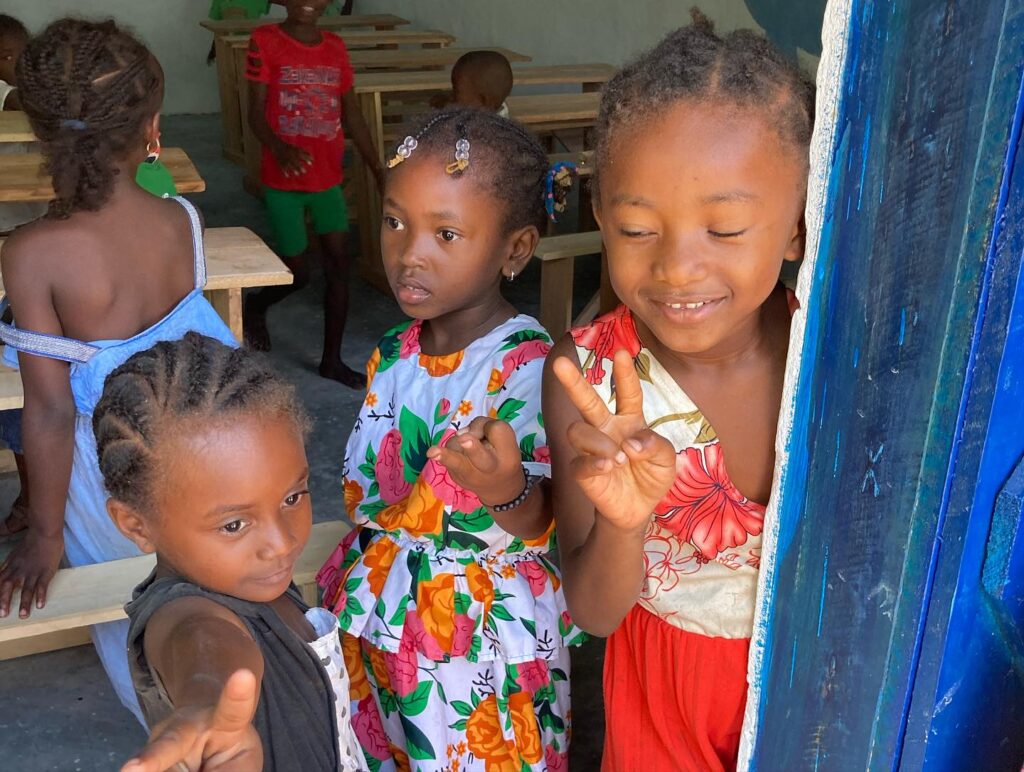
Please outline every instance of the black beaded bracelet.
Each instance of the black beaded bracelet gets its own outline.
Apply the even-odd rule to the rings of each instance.
[[[521,493],[512,500],[504,504],[488,506],[488,508],[495,512],[504,512],[515,508],[521,505],[527,499],[536,483],[541,479],[541,476],[531,475],[524,465],[525,484]]]

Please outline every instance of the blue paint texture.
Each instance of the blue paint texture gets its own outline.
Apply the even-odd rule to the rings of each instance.
[[[1024,541],[1011,507],[1023,494],[1007,482],[1024,455],[1024,280],[1024,151],[1019,153],[1024,65],[1024,3],[905,0],[896,4],[855,3],[820,252],[806,312],[806,329],[787,467],[781,475],[775,603],[769,618],[753,768],[768,772],[816,767],[841,770],[1020,770],[1024,755]],[[859,207],[844,213],[854,195]],[[876,187],[886,195],[862,196]],[[798,646],[802,667],[793,667]]]

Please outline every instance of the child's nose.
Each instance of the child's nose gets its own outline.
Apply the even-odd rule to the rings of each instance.
[[[660,255],[655,269],[661,279],[672,285],[681,286],[703,278],[707,275],[708,267],[707,257],[698,239],[691,237],[682,236],[666,241],[664,250]]]
[[[293,529],[287,521],[280,520],[267,528],[262,546],[261,558],[272,560],[278,559],[291,553],[298,545],[298,539]]]

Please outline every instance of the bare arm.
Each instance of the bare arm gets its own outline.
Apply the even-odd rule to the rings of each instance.
[[[352,139],[359,153],[376,180],[379,189],[383,189],[383,168],[379,159],[379,152],[375,147],[371,138],[370,132],[353,90],[350,90],[343,95],[343,118],[347,132]]]
[[[627,355],[616,361],[617,413],[611,414],[599,396],[580,374],[573,343],[567,335],[554,346],[546,362],[543,384],[543,409],[552,462],[552,508],[557,526],[565,594],[572,618],[582,629],[605,637],[616,629],[638,598],[644,582],[643,544],[652,511],[674,478],[674,453],[667,441],[647,429],[642,414],[642,399],[638,380]]]
[[[63,552],[64,513],[72,466],[76,409],[70,385],[68,364],[57,360],[19,353],[19,361],[25,397],[22,421],[24,452],[31,506],[28,535],[12,551],[0,572],[0,617],[8,615],[13,590],[22,587],[19,616],[28,617],[34,601],[39,609],[45,604],[48,585],[58,568]],[[50,286],[32,260],[39,238],[33,230],[10,238],[3,248],[2,261],[4,284],[18,324],[24,329],[60,336],[63,331],[52,302]]]

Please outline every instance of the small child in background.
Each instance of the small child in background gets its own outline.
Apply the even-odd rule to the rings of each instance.
[[[136,590],[126,609],[130,622],[128,642],[133,685],[152,731],[148,746],[122,770],[162,772],[184,761],[190,769],[220,768],[291,771],[366,769],[348,719],[349,690],[335,617],[323,608],[308,609],[292,582],[293,570],[311,532],[312,514],[308,488],[309,471],[303,444],[308,422],[291,388],[257,355],[190,332],[183,339],[159,343],[132,356],[109,375],[92,417],[100,469],[110,497],[106,507],[120,531],[143,552],[157,554],[157,568]]]
[[[501,117],[508,117],[509,113],[505,101],[511,92],[513,84],[513,74],[509,61],[497,51],[480,50],[467,52],[456,61],[451,72],[452,92],[445,94],[439,94],[431,100],[431,107],[440,108],[453,104],[483,109],[498,113]]]
[[[18,62],[17,77],[23,105],[47,163],[56,197],[46,218],[20,228],[7,240],[2,253],[3,281],[17,327],[0,324],[0,338],[7,344],[6,357],[16,351],[25,393],[22,424],[30,509],[27,533],[0,569],[0,616],[8,615],[16,587],[21,589],[19,617],[45,605],[48,588],[64,554],[73,567],[140,555],[139,549],[119,532],[108,515],[90,420],[106,374],[136,352],[194,329],[234,345],[232,333],[202,295],[207,276],[199,214],[185,199],[162,199],[145,192],[135,181],[137,169],[157,143],[163,94],[162,69],[145,46],[111,21],[98,23],[62,18],[30,41]],[[91,630],[96,649],[121,702],[143,720],[127,669],[127,621],[94,626]]]
[[[15,67],[17,60],[29,39],[28,29],[18,20],[8,14],[0,14],[0,110],[22,110],[21,103],[15,83]]]
[[[624,306],[565,336],[552,350],[544,382],[544,417],[551,446],[553,503],[560,541],[565,592],[573,617],[586,631],[608,637],[604,677],[606,732],[602,770],[610,772],[638,769],[734,770],[747,694],[746,676],[765,511],[773,480],[775,440],[789,338],[792,301],[779,281],[782,264],[803,256],[803,216],[815,95],[811,81],[764,38],[744,29],[719,37],[705,17],[695,10],[694,21],[624,68],[605,87],[597,127],[594,208],[607,251],[610,282]]]
[[[261,178],[266,206],[278,253],[296,277],[292,285],[265,288],[248,294],[245,304],[246,339],[256,350],[268,350],[271,344],[265,317],[269,308],[309,282],[306,215],[310,215],[314,230],[321,241],[325,279],[323,350],[318,373],[352,388],[362,388],[366,379],[342,361],[341,350],[348,310],[349,294],[348,213],[342,187],[345,134],[342,128],[343,120],[361,156],[381,185],[383,172],[352,89],[354,77],[346,46],[339,36],[316,28],[328,0],[286,0],[287,18],[279,24],[260,26],[252,34],[246,75],[250,82],[249,122],[262,147]]]
[[[428,117],[391,160],[383,204],[382,256],[389,283],[403,311],[414,318],[393,328],[381,339],[367,366],[367,394],[346,448],[343,475],[346,507],[356,526],[319,572],[326,605],[338,614],[352,686],[353,724],[370,766],[387,772],[411,768],[477,770],[565,769],[570,731],[569,651],[583,637],[566,616],[558,572],[547,556],[555,547],[552,519],[539,488],[549,469],[544,425],[540,417],[540,376],[551,339],[535,319],[519,313],[502,297],[501,282],[513,280],[531,259],[548,212],[551,171],[540,143],[523,126],[481,110],[451,108]]]

